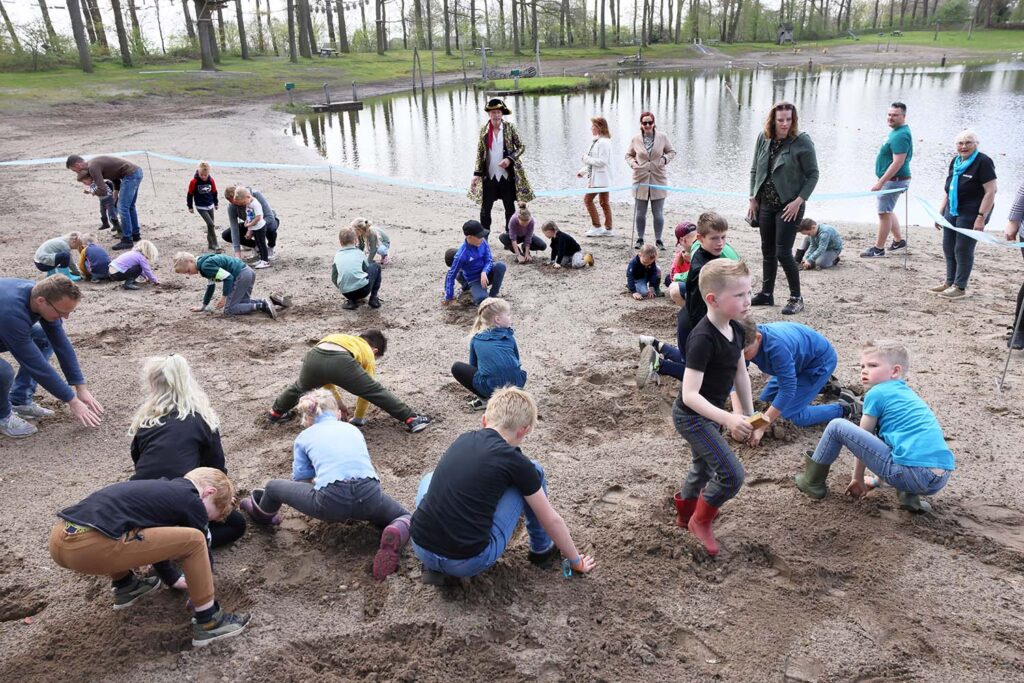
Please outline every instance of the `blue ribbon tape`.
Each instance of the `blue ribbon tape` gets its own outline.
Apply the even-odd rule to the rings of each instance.
[[[957,227],[948,222],[945,217],[941,214],[923,198],[919,197],[914,197],[918,202],[930,216],[935,223],[946,229],[949,229],[978,241],[996,246],[1000,246],[1012,248],[1024,248],[1024,242],[1008,242],[999,238],[992,234],[981,230],[970,230]]]

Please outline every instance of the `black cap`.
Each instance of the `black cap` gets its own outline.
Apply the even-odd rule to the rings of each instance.
[[[489,231],[485,229],[479,221],[475,220],[469,220],[463,224],[463,232],[465,236],[472,236],[481,238],[485,238],[489,235]]]

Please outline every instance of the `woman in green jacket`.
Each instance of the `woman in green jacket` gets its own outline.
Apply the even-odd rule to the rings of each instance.
[[[754,306],[774,306],[774,288],[778,265],[782,265],[790,290],[790,298],[781,312],[786,315],[796,314],[804,309],[799,280],[799,268],[793,255],[793,247],[799,224],[804,214],[805,203],[815,188],[819,175],[814,146],[808,134],[799,132],[797,111],[793,103],[781,102],[774,105],[768,113],[763,133],[758,135],[750,175],[750,196],[747,221],[760,229],[763,264],[763,281],[761,290],[750,303]]]

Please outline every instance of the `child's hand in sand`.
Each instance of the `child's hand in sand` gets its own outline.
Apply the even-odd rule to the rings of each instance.
[[[743,415],[730,413],[725,425],[724,425],[729,431],[734,440],[738,442],[743,442],[748,440],[752,434],[753,428]]]
[[[570,567],[574,572],[583,573],[587,573],[593,570],[596,566],[596,560],[588,555],[584,554],[579,556],[578,561],[574,562],[570,561]]]
[[[767,427],[761,427],[763,428],[754,429],[748,441],[749,445],[753,447],[757,447],[761,441],[765,433],[766,433]]]
[[[191,313],[192,312],[202,312],[207,310],[206,306],[199,305],[201,306],[194,306],[190,308]]]
[[[866,495],[870,491],[872,487],[869,487],[863,479],[852,478],[845,492],[848,496],[855,498],[860,498]]]
[[[561,268],[561,265],[557,262],[551,262],[552,266],[555,268]]]
[[[636,292],[635,291],[632,295],[633,299],[639,301],[643,300],[644,296]]]
[[[215,310],[222,310],[224,307],[226,302],[226,298],[222,296],[217,301],[214,305]]]

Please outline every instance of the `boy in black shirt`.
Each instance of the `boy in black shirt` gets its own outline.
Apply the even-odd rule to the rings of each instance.
[[[582,268],[594,265],[594,257],[589,253],[584,253],[576,240],[570,235],[559,230],[557,224],[553,221],[547,221],[541,228],[542,232],[549,241],[551,249],[551,255],[550,264],[556,268]]]
[[[489,399],[480,430],[464,433],[445,452],[434,471],[424,476],[420,483],[411,528],[412,548],[424,565],[423,582],[443,586],[446,576],[471,577],[485,571],[496,563],[514,534],[519,518],[525,513],[530,542],[529,561],[540,566],[561,551],[572,571],[588,572],[596,565],[593,559],[578,552],[565,523],[548,501],[543,470],[538,462],[527,459],[518,446],[532,430],[537,418],[536,404],[528,393],[518,388],[509,387],[496,391]]]
[[[52,528],[49,545],[50,554],[58,565],[84,574],[111,576],[115,610],[126,608],[160,585],[157,577],[137,578],[132,569],[173,559],[181,562],[194,611],[192,644],[197,647],[241,633],[250,616],[224,612],[215,600],[211,566],[207,546],[207,527],[209,520],[223,519],[233,508],[234,486],[220,470],[202,467],[188,472],[184,478],[128,481],[110,485],[90,495],[80,502],[59,512],[60,521]]]
[[[753,431],[743,414],[727,412],[723,407],[733,385],[746,415],[753,413],[750,382],[742,352],[746,343],[742,326],[736,321],[745,317],[750,305],[750,273],[745,263],[716,259],[703,268],[699,277],[700,291],[708,307],[707,314],[688,335],[686,351],[686,364],[680,396],[674,403],[672,413],[676,429],[692,447],[692,466],[675,500],[677,526],[686,525],[705,547],[709,555],[716,556],[719,549],[712,530],[712,523],[723,503],[737,494],[744,480],[744,468],[721,434],[721,427],[727,427],[736,440],[745,441]]]

